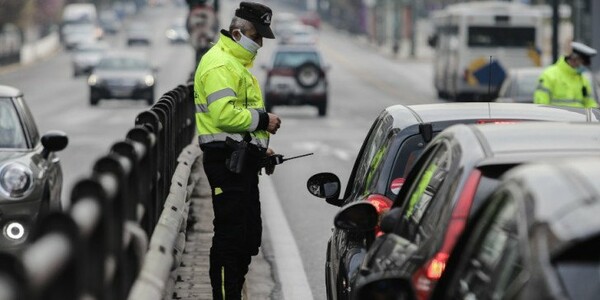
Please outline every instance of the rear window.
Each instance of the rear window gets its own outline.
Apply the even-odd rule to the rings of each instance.
[[[476,26],[472,26],[468,28],[468,47],[527,47],[535,45],[535,28],[531,27],[498,27]]]
[[[571,299],[597,299],[600,294],[600,252],[597,251],[600,249],[600,235],[583,243],[578,243],[569,250],[554,261],[554,266],[559,279],[562,283],[564,289]]]
[[[292,52],[280,52],[276,54],[274,62],[274,67],[287,67],[294,68],[304,63],[309,62],[316,64],[318,66],[320,66],[319,57],[317,53],[308,51],[304,52],[290,51]]]
[[[472,216],[484,202],[484,200],[490,196],[494,190],[498,187],[501,181],[500,178],[505,172],[516,166],[514,163],[509,165],[501,165],[487,166],[479,168],[481,170],[482,174],[472,203],[470,212],[470,216]]]

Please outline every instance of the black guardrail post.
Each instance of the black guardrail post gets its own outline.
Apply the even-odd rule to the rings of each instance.
[[[165,175],[164,173],[165,157],[163,153],[166,141],[165,141],[163,124],[160,120],[159,114],[152,110],[148,110],[141,113],[136,117],[135,124],[138,125],[143,126],[149,130],[154,134],[156,142],[153,155],[156,171],[154,175],[153,181],[155,189],[153,190],[154,198],[151,205],[153,213],[152,220],[153,227],[160,216],[163,200],[164,202],[165,187],[163,183]]]
[[[168,177],[170,173],[171,166],[171,160],[168,142],[170,141],[169,133],[169,129],[170,129],[168,121],[169,115],[166,109],[166,105],[159,101],[152,107],[152,111],[158,116],[159,121],[162,126],[163,130],[161,130],[159,139],[160,141],[158,147],[161,148],[161,153],[160,160],[162,164],[160,170],[161,175],[159,181],[161,187],[160,192],[161,192],[158,207],[162,207],[165,199],[168,193],[169,185],[169,181]]]
[[[113,282],[116,288],[116,299],[124,299],[128,293],[134,278],[137,274],[131,274],[137,267],[130,264],[136,264],[136,261],[128,261],[125,256],[125,246],[123,242],[124,224],[127,215],[134,214],[126,211],[131,207],[128,204],[130,189],[128,185],[128,178],[131,172],[132,165],[126,157],[114,153],[111,153],[98,159],[93,168],[94,171],[100,178],[101,183],[106,183],[101,179],[109,179],[105,186],[109,201],[109,208],[108,213],[116,219],[108,225],[111,238],[108,245],[110,253],[113,253],[115,260],[115,274],[113,278]],[[118,239],[112,239],[113,235],[118,236]]]
[[[114,239],[107,230],[110,222],[114,222],[117,219],[108,214],[109,202],[107,198],[108,196],[97,176],[90,178],[85,178],[78,181],[73,188],[71,192],[71,204],[70,213],[79,226],[82,238],[81,253],[83,263],[79,267],[83,293],[94,299],[108,299],[114,295],[112,291],[107,291],[107,285],[105,281],[107,271],[106,268],[109,255],[108,248],[108,239]]]
[[[157,209],[154,205],[156,202],[155,198],[156,188],[155,181],[152,179],[156,178],[156,161],[158,158],[156,155],[156,138],[154,134],[144,126],[140,126],[138,125],[130,130],[127,134],[127,139],[144,145],[146,150],[144,155],[139,160],[140,169],[138,173],[139,177],[139,181],[138,185],[140,186],[139,195],[140,203],[145,210],[141,216],[138,215],[138,221],[147,233],[148,237],[152,235],[153,230],[156,223],[154,216],[156,215],[155,210]]]
[[[71,217],[63,212],[53,212],[37,221],[30,237],[30,245],[22,254],[21,258],[29,276],[29,281],[32,294],[30,300],[74,300],[79,299],[82,284],[78,273],[80,249],[79,229]]]

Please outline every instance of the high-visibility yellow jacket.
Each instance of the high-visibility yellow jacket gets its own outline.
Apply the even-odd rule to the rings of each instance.
[[[545,69],[538,81],[538,85],[534,95],[534,103],[541,104],[547,104],[561,106],[590,108],[599,106],[592,96],[592,90],[589,81],[566,62],[565,57],[561,57],[555,64]]]
[[[216,142],[224,142],[228,136],[237,141],[242,141],[247,131],[253,139],[249,142],[266,150],[269,140],[269,134],[266,130],[268,125],[269,118],[265,109],[259,83],[249,70],[253,63],[255,56],[233,40],[227,31],[222,30],[218,41],[202,58],[195,72],[194,85],[194,99],[196,107],[196,126],[201,146]]]

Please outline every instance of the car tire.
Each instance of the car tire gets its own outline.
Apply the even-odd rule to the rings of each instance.
[[[321,79],[323,74],[319,66],[312,62],[305,62],[294,69],[294,77],[296,81],[301,87],[306,88],[310,88],[314,87],[318,84]]]
[[[97,106],[98,103],[100,99],[95,97],[90,97],[90,105],[93,106]]]
[[[266,112],[271,113],[273,110],[274,105],[273,107],[273,105],[265,104],[265,108]]]
[[[154,94],[153,94],[148,98],[147,97],[146,101],[149,106],[152,106],[154,103]]]
[[[327,115],[327,102],[325,102],[317,105],[318,112],[318,116],[322,117]]]

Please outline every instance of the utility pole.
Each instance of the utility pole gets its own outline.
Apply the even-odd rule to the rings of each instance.
[[[592,22],[591,35],[591,41],[593,49],[600,49],[600,16],[600,1],[595,0],[591,0],[591,14],[593,17],[591,18]],[[596,57],[592,58],[592,65],[591,67],[593,71],[600,71],[600,58]],[[598,79],[600,78],[595,78]]]
[[[559,16],[559,0],[552,0],[552,62],[553,62],[557,61],[559,53],[558,54],[559,49],[558,36],[558,26],[560,21]]]

